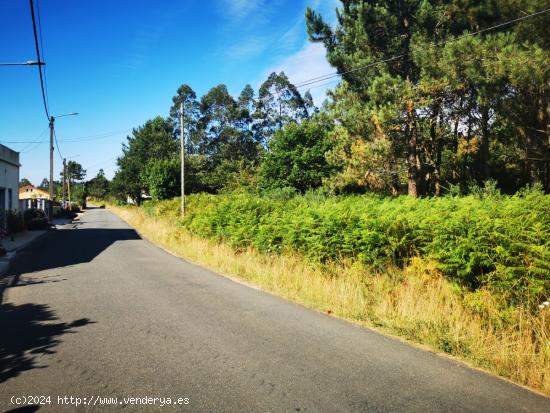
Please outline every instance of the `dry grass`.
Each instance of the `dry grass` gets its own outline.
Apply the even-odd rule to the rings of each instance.
[[[282,297],[366,326],[375,327],[467,361],[473,365],[550,395],[550,306],[534,315],[519,309],[502,309],[498,300],[487,291],[481,290],[474,293],[464,292],[443,278],[432,264],[419,260],[413,261],[406,270],[390,269],[385,274],[377,274],[357,265],[313,265],[296,256],[269,256],[252,250],[236,251],[224,244],[197,238],[175,225],[173,217],[155,218],[149,217],[140,208],[111,206],[112,210],[138,230],[145,238],[179,256],[253,284]]]

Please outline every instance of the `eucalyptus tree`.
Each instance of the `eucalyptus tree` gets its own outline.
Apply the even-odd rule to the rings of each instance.
[[[200,116],[200,106],[195,92],[188,84],[182,84],[177,90],[176,94],[172,99],[172,105],[169,112],[171,121],[173,125],[175,134],[181,139],[181,127],[180,112],[182,102],[184,111],[183,115],[185,137],[186,139],[186,152],[192,154],[199,153],[202,149],[201,135],[198,127],[198,123]]]
[[[277,73],[272,72],[260,87],[255,110],[254,117],[256,121],[255,127],[258,139],[262,144],[266,145],[276,130],[291,122],[298,122],[309,117],[306,103],[298,90],[289,80],[284,72]]]

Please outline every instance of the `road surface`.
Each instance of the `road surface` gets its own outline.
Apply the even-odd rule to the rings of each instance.
[[[399,341],[293,304],[263,292],[245,286],[172,256],[142,239],[126,224],[108,211],[93,208],[84,215],[81,223],[75,228],[52,231],[19,255],[11,269],[14,285],[4,290],[0,312],[0,410],[54,412],[90,411],[289,412],[517,412],[550,412],[550,399],[541,396],[443,357],[415,348]],[[30,399],[37,404],[24,409],[9,402],[30,395],[51,397]],[[181,405],[160,406],[168,398]]]

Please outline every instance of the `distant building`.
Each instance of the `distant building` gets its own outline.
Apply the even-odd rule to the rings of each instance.
[[[17,194],[19,183],[19,170],[20,166],[19,159],[19,153],[5,146],[0,144],[0,226],[5,229],[6,219],[6,211],[11,210],[15,210],[19,208]]]
[[[29,184],[19,188],[19,209],[23,210],[30,208],[36,208],[46,210],[47,206],[47,202],[49,199],[49,191],[38,188],[31,184]]]

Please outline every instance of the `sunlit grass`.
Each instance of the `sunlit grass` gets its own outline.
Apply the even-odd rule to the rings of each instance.
[[[140,207],[108,207],[138,230],[142,236],[176,255],[249,283],[287,299],[359,324],[379,329],[465,360],[474,365],[550,395],[550,307],[544,306],[536,315],[519,308],[502,307],[502,303],[486,289],[468,293],[445,279],[431,262],[416,259],[405,269],[389,268],[383,273],[370,271],[363,266],[351,263],[320,265],[313,264],[296,255],[269,255],[259,253],[250,248],[237,251],[225,244],[195,237],[178,225],[175,211],[155,217],[146,214]]]

